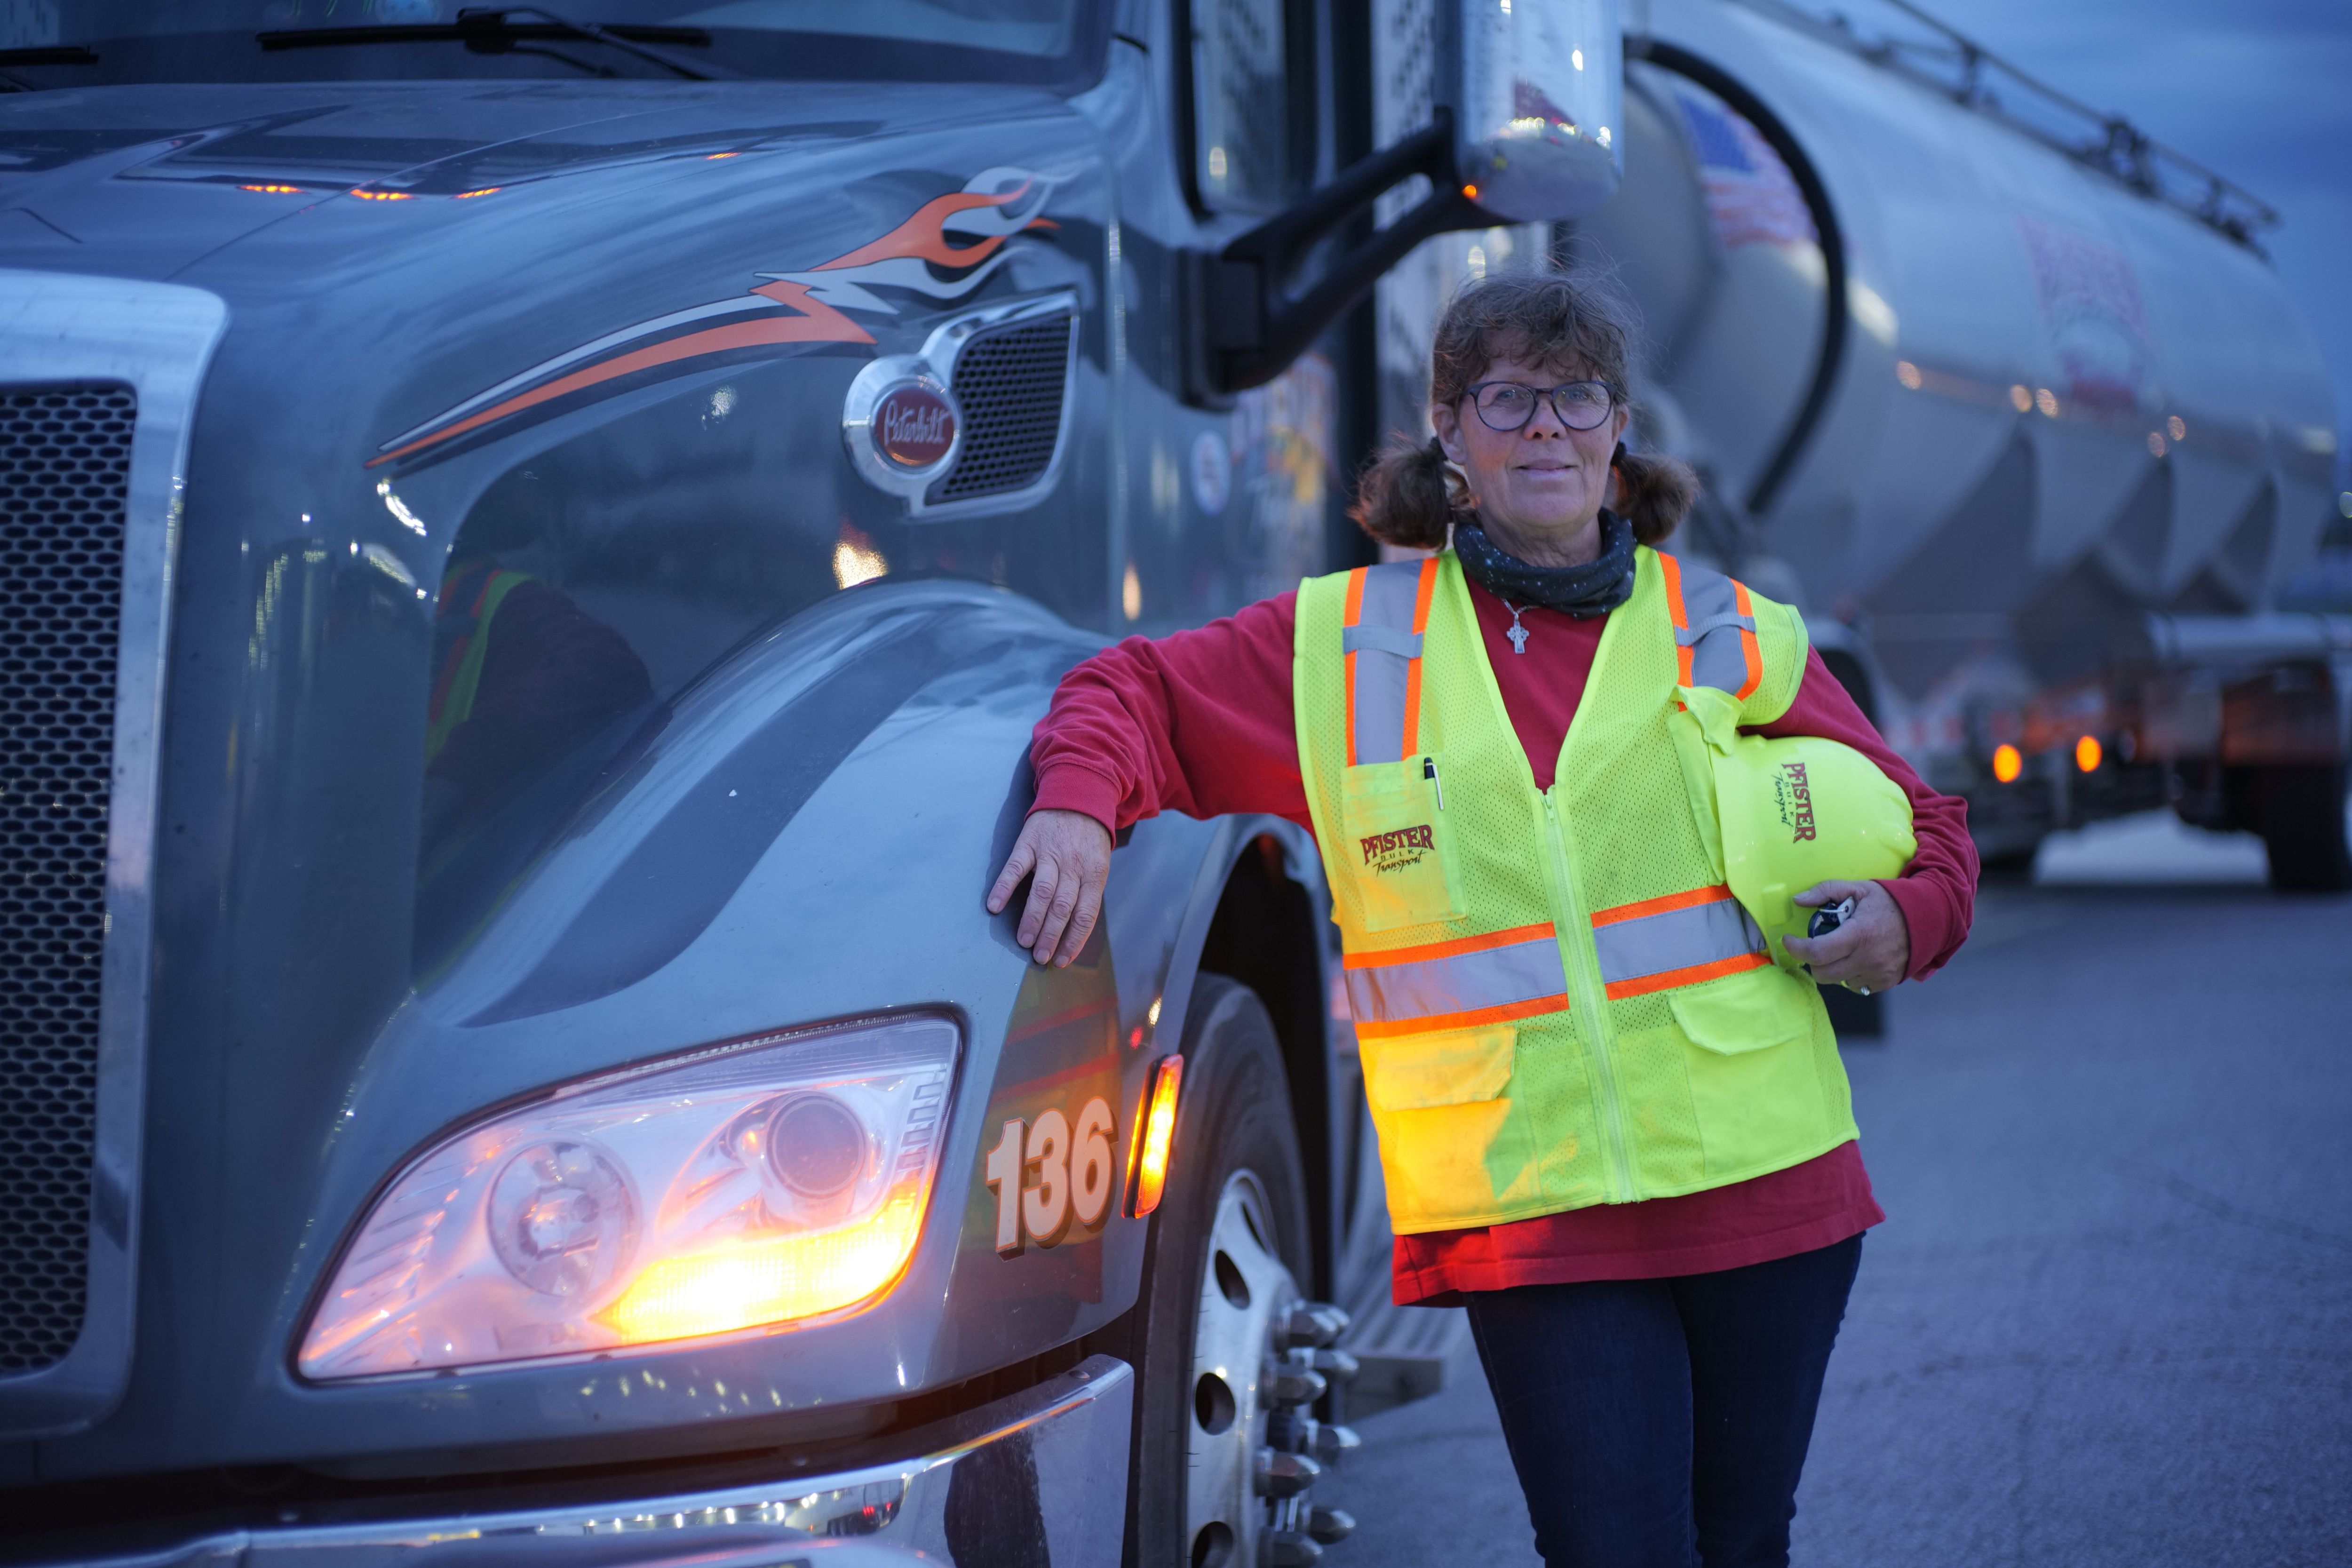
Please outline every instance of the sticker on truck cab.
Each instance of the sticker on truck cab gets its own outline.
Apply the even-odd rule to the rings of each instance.
[[[1057,1108],[1045,1110],[1032,1121],[1018,1117],[1003,1121],[996,1145],[984,1156],[983,1175],[996,1200],[995,1247],[1000,1257],[1017,1257],[1030,1245],[1050,1248],[1064,1239],[1074,1226],[1089,1234],[1098,1229],[1108,1216],[1118,1179],[1116,1119],[1107,1100],[1098,1096],[1087,1100],[1073,1120]]]

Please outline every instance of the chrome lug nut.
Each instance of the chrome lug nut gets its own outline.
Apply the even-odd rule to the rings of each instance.
[[[1328,1384],[1322,1373],[1310,1368],[1287,1362],[1269,1360],[1263,1364],[1259,1391],[1262,1404],[1276,1407],[1310,1404],[1328,1392]]]
[[[1350,1352],[1334,1349],[1318,1349],[1312,1352],[1311,1364],[1330,1381],[1344,1384],[1353,1381],[1360,1372],[1360,1363]]]
[[[1319,1425],[1314,1434],[1308,1451],[1321,1463],[1334,1466],[1347,1454],[1360,1446],[1360,1438],[1351,1428],[1341,1425]]]
[[[1276,1324],[1275,1337],[1278,1347],[1285,1350],[1297,1348],[1318,1349],[1332,1345],[1349,1324],[1349,1313],[1329,1303],[1303,1302],[1293,1305],[1286,1318]]]
[[[1353,1517],[1343,1510],[1317,1507],[1312,1511],[1308,1532],[1314,1541],[1327,1544],[1336,1543],[1347,1538],[1355,1527]]]
[[[1261,1568],[1302,1568],[1318,1562],[1322,1556],[1321,1547],[1306,1533],[1295,1531],[1275,1530],[1262,1532],[1258,1539],[1258,1563]]]
[[[1255,1488],[1260,1495],[1277,1499],[1294,1496],[1310,1488],[1321,1473],[1322,1467],[1313,1458],[1302,1454],[1290,1453],[1262,1447],[1256,1452],[1255,1467]]]

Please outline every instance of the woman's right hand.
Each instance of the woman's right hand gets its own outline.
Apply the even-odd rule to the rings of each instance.
[[[1017,942],[1031,952],[1035,963],[1066,966],[1083,950],[1097,921],[1113,846],[1111,834],[1099,821],[1082,812],[1048,808],[1030,814],[1000,875],[987,896],[986,906],[992,915],[1003,910],[1024,877],[1035,874],[1016,932]]]

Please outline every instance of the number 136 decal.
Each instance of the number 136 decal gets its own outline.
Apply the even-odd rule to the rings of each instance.
[[[1085,1102],[1073,1125],[1058,1108],[1045,1110],[1031,1124],[1018,1118],[1003,1121],[1000,1142],[985,1159],[984,1177],[997,1199],[995,1245],[1000,1256],[1013,1257],[1028,1243],[1049,1247],[1063,1240],[1072,1221],[1089,1232],[1099,1226],[1107,1216],[1117,1176],[1113,1145],[1116,1123],[1107,1101],[1098,1096]]]

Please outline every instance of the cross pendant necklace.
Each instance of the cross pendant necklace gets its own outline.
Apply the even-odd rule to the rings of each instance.
[[[1508,599],[1496,595],[1512,615],[1512,625],[1505,634],[1513,646],[1515,655],[1524,656],[1529,634],[1520,622],[1523,607],[1513,605]]]

